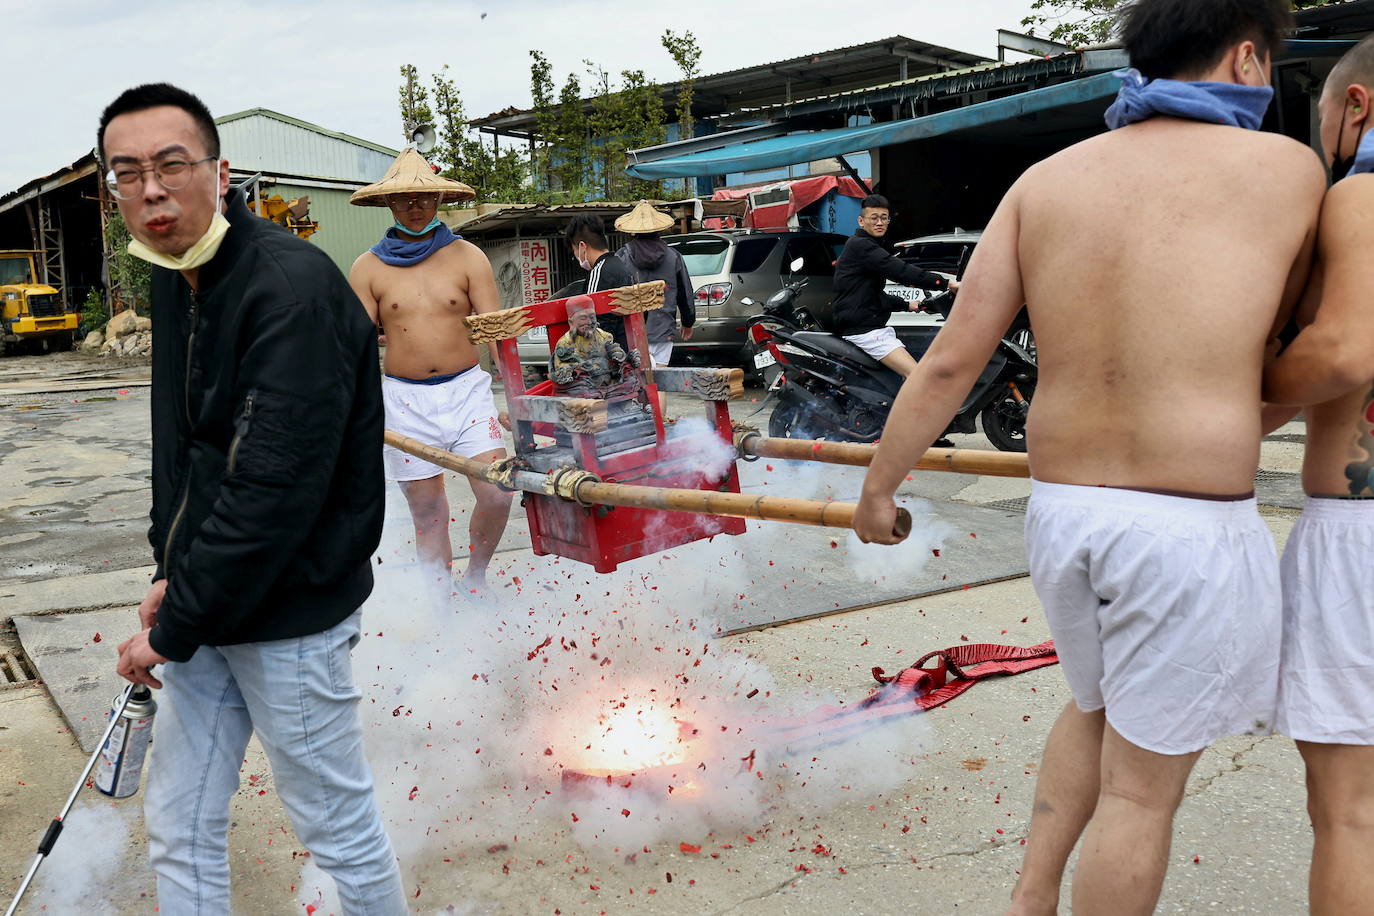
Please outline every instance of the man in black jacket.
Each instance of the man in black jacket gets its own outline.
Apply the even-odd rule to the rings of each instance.
[[[241,192],[232,192],[213,120],[199,99],[175,87],[157,83],[127,90],[102,114],[97,146],[108,169],[106,181],[134,238],[129,252],[154,264],[152,296],[157,342],[153,357],[151,542],[158,570],[139,611],[142,630],[119,646],[118,672],[128,680],[164,688],[144,810],[162,911],[229,913],[228,810],[249,736],[256,732],[270,759],[277,789],[300,839],[336,882],[346,913],[406,913],[396,862],[379,817],[363,747],[348,653],[359,636],[360,606],[372,589],[370,557],[379,541],[383,514],[382,414],[375,329],[339,271],[320,250],[247,210]],[[160,682],[149,669],[163,663]]]
[[[602,218],[580,213],[573,218],[565,228],[564,235],[574,256],[581,267],[589,272],[587,294],[629,286],[633,281],[627,265],[609,250],[609,243]],[[628,353],[630,349],[622,318],[616,314],[607,313],[596,316],[599,327],[612,334],[618,344]]]
[[[833,285],[833,330],[905,378],[916,368],[916,361],[897,339],[895,332],[888,324],[892,313],[909,309],[918,311],[919,307],[883,291],[887,280],[928,290],[944,290],[958,287],[940,275],[903,262],[883,244],[890,222],[890,209],[886,197],[874,194],[863,199],[857,231],[847,242],[836,264]]]

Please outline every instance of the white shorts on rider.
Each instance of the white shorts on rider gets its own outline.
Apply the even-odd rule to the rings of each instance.
[[[843,335],[844,339],[856,345],[872,358],[879,361],[903,346],[897,337],[895,330],[890,326],[854,335]]]

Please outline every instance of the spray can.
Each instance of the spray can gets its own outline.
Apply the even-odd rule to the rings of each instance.
[[[150,746],[156,705],[148,686],[140,684],[134,687],[121,714],[120,707],[124,700],[123,694],[115,699],[110,715],[119,717],[102,749],[94,785],[101,793],[117,798],[130,797],[138,791],[143,764]]]

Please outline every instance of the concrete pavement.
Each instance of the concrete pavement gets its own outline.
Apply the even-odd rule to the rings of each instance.
[[[364,719],[389,738],[423,737],[399,754],[374,746],[380,790],[415,913],[547,913],[896,914],[924,908],[990,915],[1002,912],[1019,864],[1044,735],[1069,695],[1057,666],[985,684],[904,727],[877,730],[846,746],[816,752],[823,762],[805,778],[783,773],[782,764],[805,767],[806,758],[777,756],[767,777],[785,788],[736,796],[749,810],[662,808],[653,824],[611,812],[607,838],[587,835],[588,809],[556,795],[546,802],[535,771],[512,758],[496,762],[504,777],[472,772],[474,752],[534,748],[524,730],[553,692],[510,686],[517,700],[472,692],[463,660],[424,661],[422,637],[403,644],[399,662],[385,650],[404,628],[411,604],[382,601],[369,608],[355,670],[365,693]],[[0,377],[0,421],[6,434],[5,537],[0,539],[0,647],[16,643],[11,617],[74,609],[70,619],[96,621],[95,614],[131,613],[147,577],[139,488],[138,393],[67,407],[53,394],[5,395]],[[1028,580],[1024,578],[713,640],[699,709],[734,715],[766,700],[779,708],[861,699],[871,688],[874,665],[894,671],[930,650],[967,641],[1031,645],[1049,637]],[[1301,766],[1290,741],[1277,737],[1230,739],[1203,754],[1180,813],[1161,913],[1299,913],[1305,911],[1305,868],[1310,849]],[[86,757],[43,685],[17,684],[0,690],[0,902],[17,883],[47,822],[60,806]],[[138,797],[112,803],[88,789],[43,877],[48,881],[23,912],[152,913],[154,905]],[[250,746],[232,808],[231,861],[238,913],[302,913],[315,899],[312,872],[273,791],[270,768],[255,741]],[[513,673],[522,678],[526,634],[601,605],[581,596],[594,583],[616,583],[616,595],[648,595],[631,570],[615,581],[535,561],[514,523],[493,575],[509,599],[496,615],[518,635]],[[981,506],[1024,498],[1027,482],[930,474],[910,484],[914,495]],[[383,583],[386,595],[403,592],[406,518],[393,500]],[[654,646],[619,643],[613,672],[628,655],[650,669],[655,648],[693,646],[702,640],[668,626],[652,630]],[[108,632],[100,642],[70,640],[68,657],[108,676]],[[1265,444],[1264,466],[1279,475],[1295,471],[1300,447],[1281,437]],[[513,717],[454,730],[439,719],[481,714],[484,703],[501,705]],[[787,542],[760,528],[730,546],[787,555]],[[694,571],[717,552],[683,551],[676,566],[645,567],[666,583],[684,567]],[[730,677],[764,685],[766,697],[721,699]],[[1264,511],[1280,541],[1297,513],[1281,506]],[[747,573],[722,560],[709,576],[748,584]],[[412,783],[422,804],[437,790],[449,795],[438,808],[406,807]],[[462,482],[449,481],[457,518],[470,502]],[[465,632],[481,609],[460,608],[454,627]],[[673,596],[628,623],[647,627]],[[105,530],[81,526],[80,518],[109,516]],[[428,717],[433,732],[396,730]],[[28,554],[54,569],[56,576],[23,564]],[[795,478],[771,486],[837,486]],[[114,693],[102,681],[91,697]]]

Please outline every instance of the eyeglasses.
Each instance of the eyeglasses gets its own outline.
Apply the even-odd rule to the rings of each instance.
[[[400,209],[426,209],[438,206],[438,195],[428,194],[419,196],[405,197],[393,196],[388,198],[389,205]]]
[[[130,200],[137,196],[146,172],[152,171],[160,186],[169,191],[179,190],[187,186],[192,179],[192,166],[216,160],[218,156],[208,156],[198,160],[190,161],[176,158],[163,160],[147,167],[137,167],[130,165],[121,165],[106,172],[105,182],[112,195],[121,200]]]
[[[868,220],[875,223],[890,223],[892,218],[890,215],[872,215],[867,217]]]

